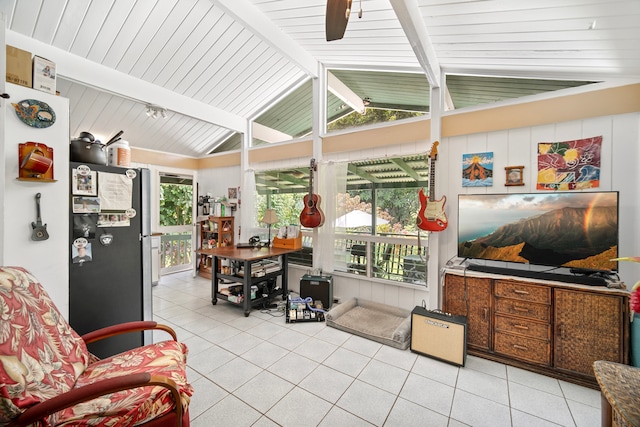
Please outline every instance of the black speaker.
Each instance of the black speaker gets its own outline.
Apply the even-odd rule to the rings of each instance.
[[[330,308],[333,301],[332,276],[319,276],[306,274],[302,276],[300,283],[300,297],[303,298],[310,297],[315,301],[319,299],[322,303],[324,311]]]
[[[464,366],[466,361],[466,348],[467,318],[463,316],[457,316],[437,311],[431,311],[417,305],[411,314],[411,351],[459,366]]]

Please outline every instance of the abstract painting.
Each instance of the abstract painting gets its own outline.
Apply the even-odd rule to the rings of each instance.
[[[561,190],[579,190],[599,187],[601,154],[602,136],[598,136],[584,139],[559,142],[548,142],[538,143],[538,168],[537,189],[554,191]]]

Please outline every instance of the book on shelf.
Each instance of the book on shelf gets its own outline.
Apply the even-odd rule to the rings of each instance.
[[[251,264],[251,277],[262,277],[268,274],[279,271],[283,268],[280,263],[274,261],[264,260]],[[238,272],[238,276],[244,277],[244,270],[242,267]]]

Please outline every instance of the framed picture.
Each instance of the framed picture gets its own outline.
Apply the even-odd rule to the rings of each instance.
[[[72,180],[72,194],[76,195],[97,196],[97,172],[89,170],[87,166],[81,165],[78,169],[73,169]]]
[[[238,197],[238,188],[234,187],[229,187],[228,190],[228,199],[237,199]]]
[[[489,187],[493,186],[493,152],[485,152],[479,153],[463,154],[462,163],[462,187]]]
[[[73,196],[73,213],[100,213],[100,200],[98,197],[78,196]]]
[[[505,186],[524,186],[523,177],[523,172],[524,166],[509,166],[505,167],[506,175],[506,179]]]

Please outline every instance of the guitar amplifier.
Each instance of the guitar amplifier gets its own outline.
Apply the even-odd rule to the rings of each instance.
[[[417,305],[411,313],[411,351],[436,359],[459,366],[464,366],[466,361],[466,348],[467,318],[463,316],[456,316],[437,311],[430,311],[423,307]]]
[[[321,300],[324,310],[329,310],[333,301],[333,289],[332,276],[326,275],[321,276],[306,274],[302,276],[300,283],[300,297],[304,298],[311,297],[314,301]]]

